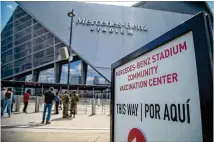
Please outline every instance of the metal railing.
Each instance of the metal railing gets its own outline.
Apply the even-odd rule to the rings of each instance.
[[[42,101],[42,97],[40,96],[30,96],[28,104],[27,111],[28,113],[43,112],[44,107],[43,107],[44,105]],[[77,110],[77,114],[83,115],[81,114],[90,115],[92,114],[92,102],[93,98],[81,98],[79,102],[78,101]],[[96,103],[95,107],[96,111],[96,115],[109,115],[110,113],[110,100],[108,99],[95,99],[95,103]],[[16,99],[13,109],[15,111],[22,112],[24,105],[23,100],[23,96],[15,96],[15,101]],[[53,104],[52,111],[56,110],[55,109],[55,104]],[[61,103],[61,108],[63,108],[62,104]],[[36,104],[36,103],[40,103],[37,105]],[[37,107],[37,109],[36,110],[36,105]],[[61,110],[60,108],[59,110]]]

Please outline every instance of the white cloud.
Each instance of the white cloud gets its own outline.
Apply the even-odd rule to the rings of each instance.
[[[70,74],[77,75],[81,75],[80,69],[79,71],[78,69],[79,67],[77,65],[76,69],[71,68],[69,71],[70,71]],[[62,68],[62,72],[63,74],[67,74],[68,67],[67,66],[63,66]],[[80,67],[81,67],[81,66],[80,65]]]
[[[81,71],[81,63],[76,66],[76,70]]]
[[[12,5],[7,5],[6,7],[12,10],[13,9]]]
[[[100,78],[99,81],[100,84],[105,84],[105,79],[104,78]]]
[[[94,77],[87,77],[86,85],[87,84],[88,84],[92,85],[93,83]]]
[[[87,77],[87,81],[93,81],[94,79],[94,77]]]
[[[88,71],[92,71],[93,69],[92,70],[91,66],[88,65]]]

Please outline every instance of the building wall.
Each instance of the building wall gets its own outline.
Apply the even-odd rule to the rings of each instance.
[[[172,12],[188,14],[194,15],[202,11],[209,13],[211,15],[212,15],[205,2],[204,1],[200,2],[180,1],[147,1],[143,2],[140,2],[134,5],[134,7],[144,8],[149,9],[159,10]]]
[[[175,27],[190,18],[193,15],[181,14],[177,13],[154,10],[129,7],[112,6],[106,5],[92,4],[77,2],[18,2],[19,5],[46,29],[52,33],[58,39],[68,46],[69,36],[70,19],[66,14],[73,8],[75,11],[76,15],[74,19],[73,29],[72,48],[78,55],[81,58],[93,68],[110,80],[111,72],[110,68],[111,64],[128,54],[139,48]],[[124,24],[126,25],[119,29],[116,24],[110,27],[106,26],[93,26],[85,24],[77,24],[78,16],[82,20],[84,17],[89,20],[101,21],[105,21],[107,22]],[[127,23],[134,25],[139,25],[148,27],[147,31],[134,29],[134,30],[126,27]],[[34,59],[33,64],[38,65],[34,63],[45,64],[40,61],[33,58]],[[32,57],[41,57],[39,51]],[[50,53],[42,50],[41,54]],[[121,29],[125,32],[123,34],[119,33]],[[91,27],[96,29],[91,31]],[[56,50],[56,45],[54,45],[54,50]],[[41,50],[45,49],[41,46]],[[57,59],[56,54],[54,58]],[[50,60],[46,61],[50,63]],[[99,32],[96,30],[100,29]],[[104,28],[106,32],[103,31]]]

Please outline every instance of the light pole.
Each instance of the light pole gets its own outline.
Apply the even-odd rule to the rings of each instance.
[[[68,16],[71,17],[70,34],[69,46],[68,50],[69,54],[68,63],[68,71],[67,86],[68,91],[69,90],[69,86],[70,72],[70,60],[71,62],[73,58],[72,57],[71,43],[72,41],[72,33],[73,19],[74,15],[75,17],[74,9],[72,9],[72,11],[67,13]]]

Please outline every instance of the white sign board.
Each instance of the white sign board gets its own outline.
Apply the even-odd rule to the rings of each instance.
[[[134,141],[138,142],[149,141],[180,141],[178,142],[187,141],[203,141],[202,136],[202,131],[201,116],[200,103],[198,81],[195,56],[193,37],[192,32],[189,32],[133,60],[115,69],[115,88],[114,133],[114,141],[117,142]]]

